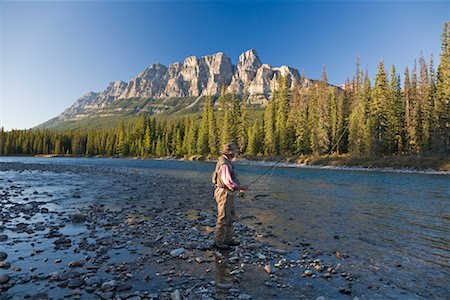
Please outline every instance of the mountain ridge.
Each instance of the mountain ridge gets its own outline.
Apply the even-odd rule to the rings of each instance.
[[[153,102],[146,106],[138,106],[137,110],[152,113],[158,113],[167,109],[164,104],[160,105],[158,100],[194,97],[198,100],[201,96],[218,96],[223,85],[227,92],[237,94],[241,96],[246,93],[250,104],[265,104],[276,89],[280,76],[285,76],[291,89],[296,84],[301,85],[301,76],[297,69],[286,66],[275,67],[262,63],[255,49],[251,49],[241,53],[237,64],[233,65],[230,58],[222,52],[200,57],[190,56],[184,59],[183,63],[178,62],[173,63],[168,66],[158,63],[151,64],[135,77],[128,82],[118,80],[110,83],[103,92],[89,92],[85,94],[58,116],[38,126],[39,127],[56,127],[60,122],[77,121],[102,112],[109,116],[122,111],[121,107],[111,108],[115,102],[125,99],[154,99],[158,104],[155,109]],[[303,84],[310,85],[312,80],[305,78]],[[188,106],[194,104],[188,102]]]

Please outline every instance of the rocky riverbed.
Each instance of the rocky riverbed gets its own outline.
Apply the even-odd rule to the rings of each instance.
[[[272,224],[264,222],[248,208],[237,201],[238,220],[234,228],[242,244],[230,251],[219,251],[212,246],[215,222],[215,207],[210,188],[192,180],[151,170],[146,170],[40,164],[0,163],[0,299],[193,299],[334,299],[383,298],[387,295],[395,298],[417,296],[379,281],[373,282],[363,281],[352,274],[352,267],[348,260],[352,253],[334,249],[318,250],[318,245],[311,245],[306,238],[297,237],[294,242],[288,242],[277,236]]]

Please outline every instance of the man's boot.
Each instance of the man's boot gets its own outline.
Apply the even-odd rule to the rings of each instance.
[[[240,242],[236,240],[232,239],[228,240],[227,239],[224,243],[229,246],[236,246],[240,245]]]
[[[224,250],[229,250],[231,249],[230,245],[226,244],[227,243],[223,243],[216,241],[214,241],[214,246],[219,249]]]

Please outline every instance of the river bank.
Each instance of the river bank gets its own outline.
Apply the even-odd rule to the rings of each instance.
[[[196,180],[190,173],[183,177],[181,172],[130,167],[106,167],[103,159],[98,166],[71,165],[65,164],[1,162],[0,167],[1,176],[0,185],[1,217],[0,238],[0,295],[7,299],[61,299],[69,297],[83,299],[329,299],[441,298],[447,293],[447,288],[436,282],[437,287],[431,288],[428,281],[424,281],[425,286],[387,275],[396,269],[407,273],[416,262],[409,257],[384,264],[371,257],[369,263],[360,258],[361,252],[352,249],[348,229],[337,225],[324,232],[319,225],[329,219],[333,224],[335,212],[322,212],[308,222],[313,229],[300,232],[292,229],[299,214],[283,209],[286,196],[278,192],[249,194],[246,198],[237,200],[238,219],[235,228],[242,245],[230,251],[218,251],[211,246],[215,222],[215,204],[211,197],[211,191],[205,188],[208,179]],[[319,244],[314,234],[327,236]],[[311,210],[301,204],[305,213]]]
[[[408,155],[404,156],[399,155],[378,157],[362,157],[344,154],[340,155],[326,155],[290,157],[285,158],[280,156],[269,157],[261,156],[243,156],[239,159],[244,159],[253,162],[264,162],[272,164],[282,159],[285,166],[292,166],[325,167],[356,168],[372,169],[377,171],[382,170],[390,171],[393,170],[411,172],[417,171],[420,172],[450,172],[450,156],[441,157],[437,156]],[[181,158],[173,156],[174,157],[151,158],[154,159],[177,159],[193,161],[214,161],[217,157],[207,156],[194,156]],[[51,154],[47,155],[37,155],[36,157],[46,158],[63,157],[74,157],[69,155],[58,155]],[[139,157],[131,157],[115,156],[111,157],[103,156],[95,156],[98,158],[115,158],[146,159]]]

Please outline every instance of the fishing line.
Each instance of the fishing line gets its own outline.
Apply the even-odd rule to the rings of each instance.
[[[267,170],[263,173],[261,174],[251,181],[249,183],[247,186],[248,189],[249,187],[257,182],[263,177],[270,173],[272,174],[277,165],[281,163],[285,158],[282,158],[276,162],[271,168]],[[239,197],[244,197],[244,192],[240,192],[236,195]]]

